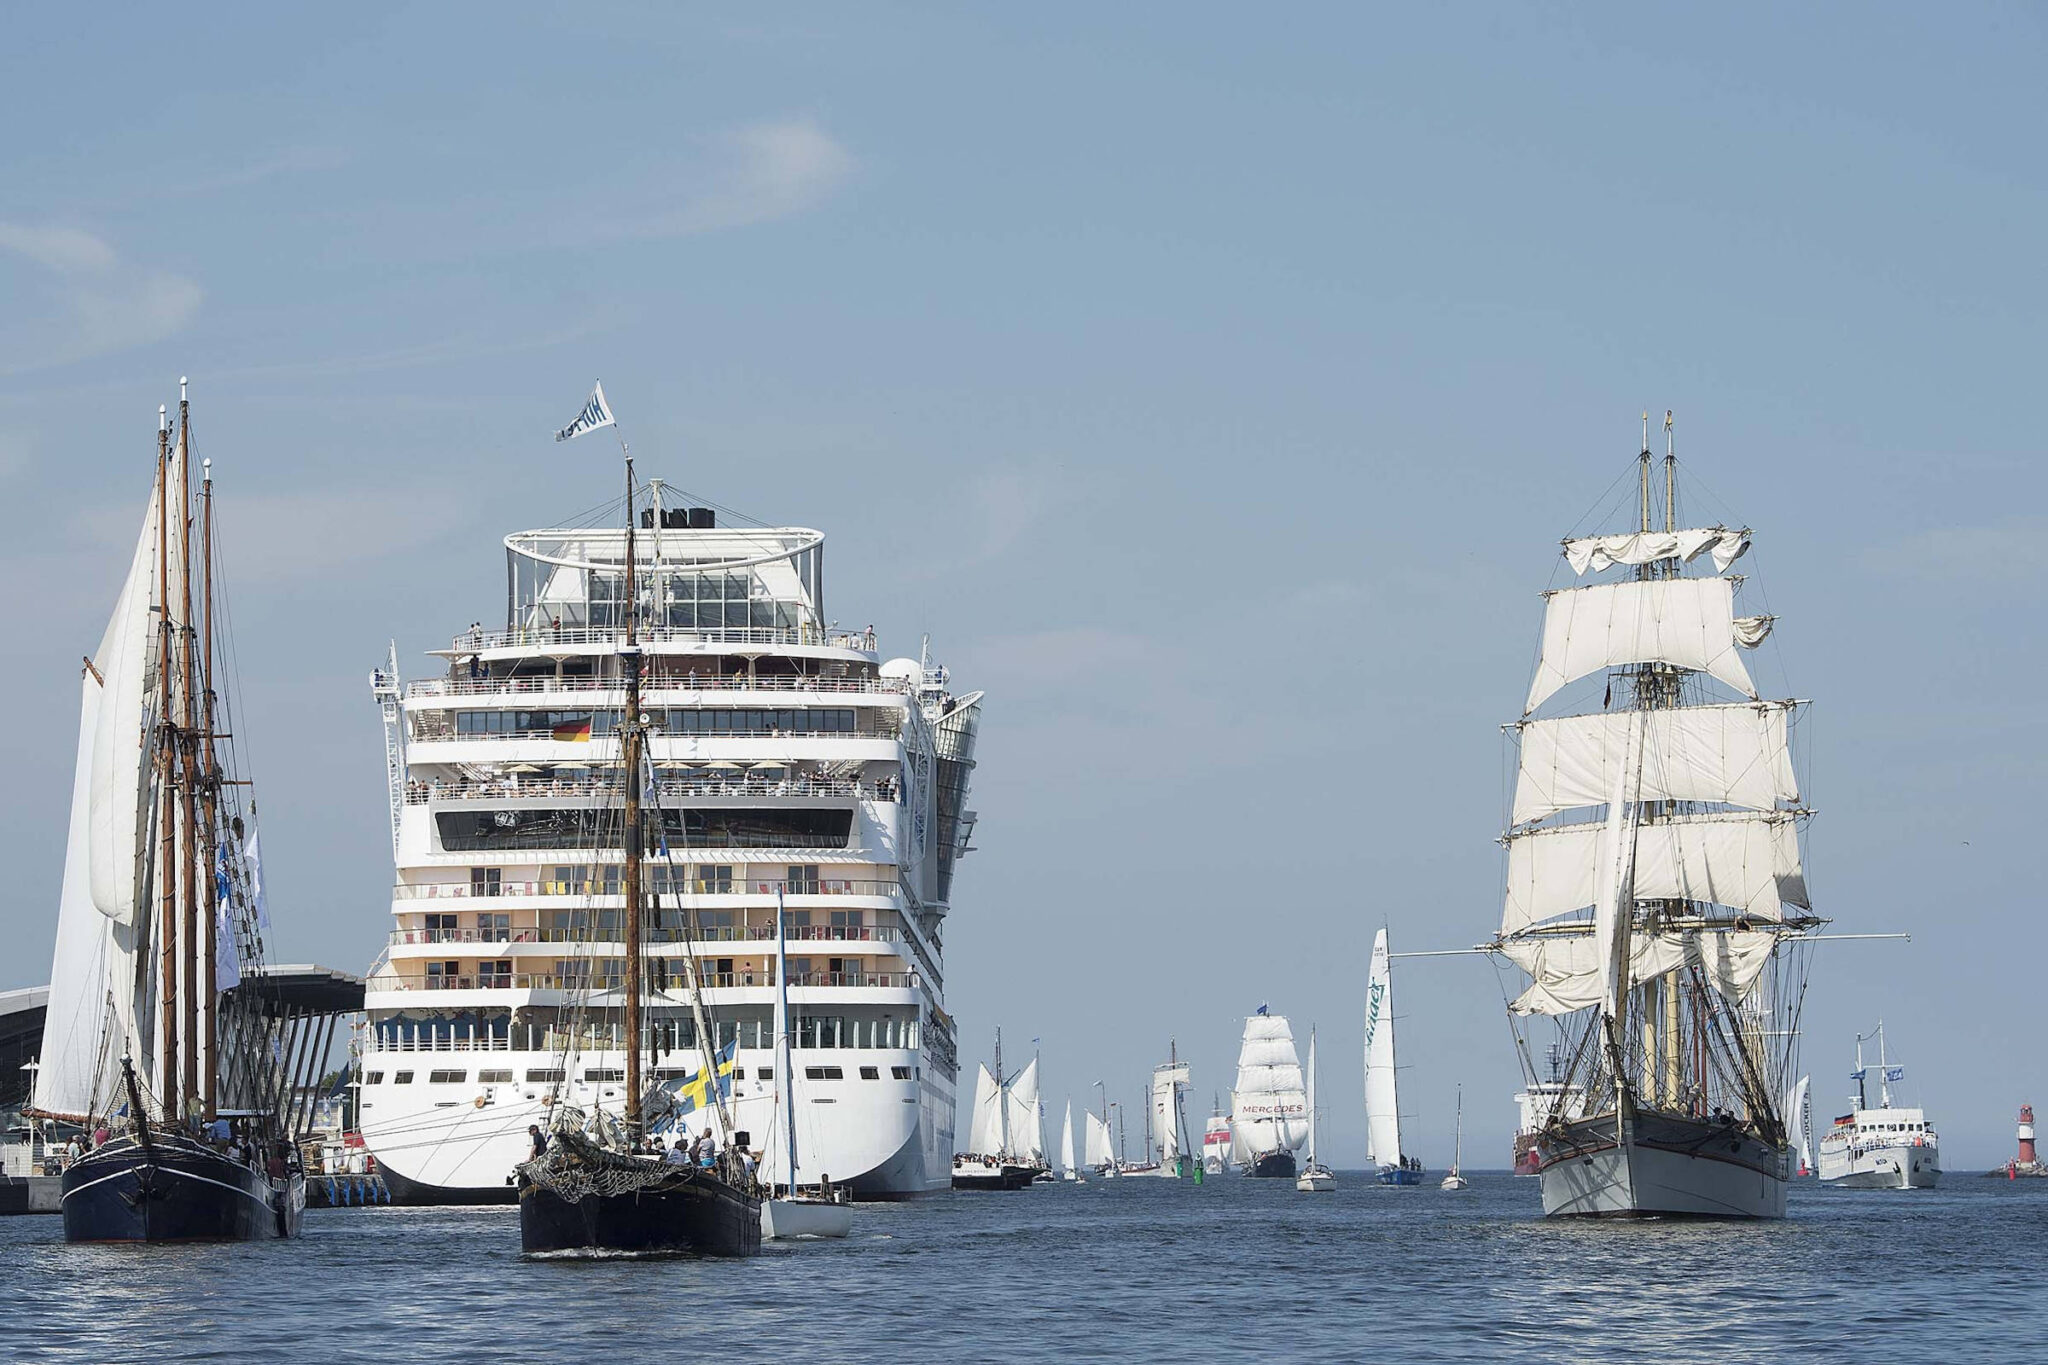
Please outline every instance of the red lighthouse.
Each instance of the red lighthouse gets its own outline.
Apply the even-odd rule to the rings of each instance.
[[[2019,1114],[2019,1121],[2017,1129],[2018,1151],[2017,1165],[2021,1170],[2037,1169],[2039,1165],[2036,1153],[2034,1116],[2031,1104],[2023,1104]]]

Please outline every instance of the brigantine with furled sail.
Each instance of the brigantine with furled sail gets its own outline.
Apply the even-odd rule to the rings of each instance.
[[[1805,817],[1787,745],[1796,703],[1762,698],[1742,657],[1766,637],[1774,617],[1735,614],[1741,578],[1727,571],[1751,544],[1748,529],[1682,528],[1668,413],[1661,530],[1654,527],[1652,463],[1646,421],[1632,530],[1564,541],[1564,558],[1579,576],[1616,572],[1610,580],[1548,592],[1540,658],[1515,734],[1520,764],[1507,845],[1507,888],[1499,936],[1487,946],[1529,974],[1532,982],[1509,1006],[1516,1017],[1552,1016],[1563,1034],[1566,1069],[1533,1147],[1546,1214],[1782,1217],[1789,1166],[1786,1117],[1779,1111],[1797,1044],[1796,1015],[1807,968],[1801,940],[1823,922],[1810,913],[1797,832]],[[1585,711],[1542,717],[1536,713],[1571,684],[1604,676],[1604,691],[1588,693]]]
[[[759,1253],[763,1232],[761,1197],[747,1153],[749,1135],[735,1131],[727,1101],[736,1043],[719,1048],[693,956],[680,958],[700,1068],[669,1086],[648,1086],[646,1023],[648,911],[643,875],[650,850],[666,865],[669,851],[665,836],[648,839],[648,806],[655,808],[654,829],[666,829],[660,790],[647,756],[649,717],[641,708],[640,577],[634,460],[622,437],[626,484],[622,562],[574,563],[575,570],[621,576],[625,602],[618,654],[625,702],[613,725],[619,744],[619,814],[592,822],[596,839],[611,839],[621,866],[622,987],[613,993],[606,975],[574,973],[584,981],[561,1035],[562,1066],[556,1070],[543,1149],[518,1166],[516,1174],[522,1250],[527,1254],[604,1252],[741,1257]],[[566,1080],[576,1056],[609,1043],[615,1014],[624,1046],[622,1115],[615,1117],[595,1107],[587,1115],[567,1101]],[[691,1149],[682,1130],[667,1153],[650,1134],[649,1100],[661,1102],[667,1126],[700,1107],[710,1122],[702,1149]],[[615,423],[599,387],[580,417],[558,440]]]
[[[216,687],[213,490],[207,461],[194,528],[190,409],[182,383],[175,446],[167,413],[160,409],[155,481],[123,587],[97,651],[84,662],[75,774],[46,1025],[28,1113],[80,1125],[92,1142],[61,1179],[63,1228],[70,1242],[162,1242],[255,1240],[296,1234],[306,1188],[285,1115],[287,1083],[259,992],[237,988],[262,957],[260,874],[250,785],[236,776],[227,697]]]

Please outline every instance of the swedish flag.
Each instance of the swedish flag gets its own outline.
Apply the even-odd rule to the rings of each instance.
[[[653,1126],[653,1131],[667,1132],[688,1115],[710,1103],[711,1079],[701,1068],[696,1074],[665,1082],[661,1088],[672,1097],[673,1106],[665,1116]],[[716,1095],[722,1101],[730,1096],[737,1046],[737,1040],[717,1052],[715,1061]]]

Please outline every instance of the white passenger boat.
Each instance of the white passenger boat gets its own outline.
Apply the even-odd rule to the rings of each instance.
[[[1566,540],[1562,553],[1572,573],[1614,578],[1548,592],[1539,660],[1520,720],[1510,728],[1519,750],[1500,934],[1489,946],[1531,977],[1511,1011],[1559,1020],[1569,1060],[1532,1147],[1546,1214],[1782,1217],[1790,1162],[1783,1102],[1793,1070],[1807,955],[1793,946],[1816,927],[1800,862],[1798,830],[1805,816],[1788,749],[1788,725],[1797,703],[1764,699],[1743,658],[1768,635],[1774,617],[1736,614],[1742,579],[1727,572],[1751,543],[1747,529],[1684,528],[1678,519],[1677,459],[1667,443],[1660,499],[1654,496],[1647,421],[1627,530]],[[1562,715],[1538,716],[1554,698],[1570,703]],[[1653,528],[1652,506],[1661,501],[1662,529]]]
[[[1892,1189],[1933,1188],[1939,1183],[1941,1168],[1937,1130],[1920,1107],[1894,1106],[1892,1085],[1905,1079],[1905,1067],[1890,1063],[1885,1050],[1883,1025],[1880,1021],[1874,1035],[1878,1041],[1880,1104],[1868,1105],[1867,1070],[1861,1048],[1868,1034],[1857,1037],[1857,1064],[1850,1077],[1858,1084],[1853,1111],[1835,1118],[1829,1131],[1819,1141],[1819,1179],[1823,1186],[1848,1189]]]
[[[730,1104],[736,1128],[764,1148],[760,1180],[785,1185],[784,1158],[767,1143],[778,1095],[771,1028],[777,897],[785,901],[804,1172],[866,1199],[898,1198],[946,1188],[955,1144],[956,1040],[943,995],[940,931],[976,817],[966,808],[981,694],[955,695],[929,658],[882,660],[874,633],[837,630],[824,602],[823,533],[803,528],[728,525],[654,481],[635,546],[650,797],[663,823],[644,869],[650,896],[649,1080],[670,1083],[692,1072],[700,1049],[682,986],[684,958],[694,960],[723,1047],[737,1046]],[[369,979],[367,1040],[360,1061],[361,1131],[397,1203],[505,1202],[552,1089],[583,1111],[623,1108],[623,1053],[615,1009],[622,865],[592,827],[618,805],[616,717],[622,704],[623,527],[589,526],[519,532],[504,538],[506,598],[501,622],[472,624],[436,651],[438,675],[404,685],[394,656],[372,678],[384,719],[395,884],[391,941]],[[559,1058],[579,1000],[590,1006],[571,1075]]]

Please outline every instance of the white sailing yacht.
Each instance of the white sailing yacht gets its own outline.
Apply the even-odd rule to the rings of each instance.
[[[1073,1132],[1072,1102],[1068,1099],[1061,1125],[1060,1148],[1060,1162],[1064,1179],[1070,1182],[1085,1183],[1076,1162]]]
[[[1316,1049],[1316,1031],[1312,1025],[1306,1093],[1308,1117],[1307,1163],[1295,1181],[1297,1189],[1303,1192],[1330,1192],[1335,1190],[1335,1174],[1320,1163],[1317,1154],[1317,1110],[1315,1098],[1317,1072]]]
[[[1232,1101],[1233,1151],[1246,1175],[1288,1179],[1297,1173],[1295,1154],[1307,1137],[1308,1101],[1290,1027],[1286,1017],[1272,1014],[1264,1003],[1245,1022]]]
[[[1769,633],[1774,617],[1735,615],[1741,579],[1726,572],[1750,545],[1747,529],[1682,527],[1668,413],[1661,531],[1652,527],[1652,463],[1646,423],[1629,529],[1564,541],[1563,556],[1576,575],[1619,572],[1610,580],[1548,592],[1539,662],[1519,720],[1510,729],[1520,744],[1501,931],[1489,946],[1532,977],[1510,1009],[1558,1019],[1569,1059],[1559,1096],[1578,1096],[1550,1112],[1532,1147],[1547,1214],[1782,1217],[1789,1160],[1782,1103],[1795,1049],[1805,956],[1778,949],[1822,923],[1810,913],[1796,833],[1804,817],[1787,747],[1795,703],[1762,698],[1743,659]],[[1551,718],[1536,713],[1560,694],[1581,704]]]
[[[1091,1111],[1085,1113],[1085,1129],[1083,1155],[1087,1167],[1103,1177],[1114,1177],[1117,1173],[1117,1162],[1112,1143],[1107,1114],[1099,1115]]]
[[[1894,1106],[1892,1084],[1904,1080],[1905,1067],[1889,1063],[1885,1050],[1883,1024],[1880,1020],[1874,1035],[1879,1043],[1880,1105],[1871,1108],[1867,1099],[1867,1069],[1862,1056],[1862,1044],[1870,1035],[1857,1035],[1857,1065],[1851,1076],[1857,1086],[1852,1113],[1837,1118],[1819,1144],[1819,1179],[1824,1186],[1849,1189],[1907,1189],[1936,1187],[1941,1175],[1938,1133],[1920,1107]]]
[[[787,913],[780,893],[777,897],[776,960],[777,993],[774,1020],[776,1053],[775,1074],[780,1089],[774,1128],[779,1141],[770,1147],[782,1160],[777,1164],[765,1160],[759,1173],[764,1187],[761,1209],[763,1239],[769,1240],[814,1237],[844,1238],[851,1232],[852,1212],[844,1185],[833,1192],[820,1181],[815,1193],[802,1192],[797,1113],[797,1080],[792,1063],[793,1037],[787,971]],[[781,1165],[781,1195],[776,1197],[774,1164]]]
[[[1788,1128],[1788,1148],[1797,1154],[1797,1177],[1806,1177],[1814,1174],[1811,1141],[1812,1128],[1811,1115],[1810,1076],[1802,1075],[1790,1094],[1786,1108]]]
[[[1177,1058],[1177,1041],[1172,1041],[1168,1062],[1155,1067],[1151,1083],[1147,1159],[1143,1165],[1125,1168],[1125,1174],[1143,1174],[1174,1178],[1192,1174],[1199,1180],[1199,1164],[1187,1149],[1182,1136],[1185,1130],[1181,1096],[1190,1083],[1188,1065]]]
[[[953,1189],[1010,1190],[1030,1185],[1045,1168],[1045,1153],[1039,1114],[1036,1058],[1015,1076],[1006,1078],[1002,1072],[1001,1034],[997,1029],[994,1074],[985,1066],[978,1066],[973,1115],[969,1132],[969,1150],[955,1155],[952,1170]]]
[[[1462,1148],[1462,1086],[1458,1088],[1453,1162],[1442,1182],[1440,1188],[1446,1191],[1459,1191],[1468,1188],[1469,1182],[1461,1173]]]
[[[1387,932],[1383,927],[1376,935],[1370,966],[1365,1021],[1365,1097],[1371,1158],[1377,1166],[1377,1183],[1390,1186],[1419,1186],[1424,1170],[1419,1159],[1407,1157],[1401,1148],[1391,980]]]

